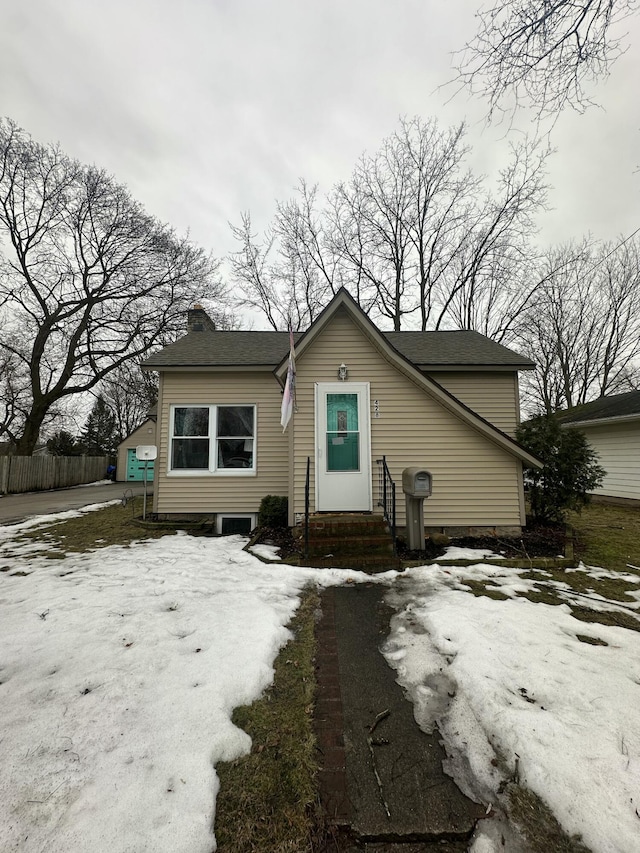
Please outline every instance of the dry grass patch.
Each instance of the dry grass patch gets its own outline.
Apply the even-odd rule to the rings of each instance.
[[[640,583],[628,580],[623,576],[631,574],[640,576],[640,572],[636,572],[626,568],[618,571],[623,571],[624,575],[608,577],[597,577],[587,570],[574,569],[546,568],[544,578],[540,578],[540,572],[532,571],[522,575],[522,577],[531,579],[538,583],[549,581],[566,584],[577,594],[596,594],[613,601],[618,601],[624,604],[630,603],[629,592],[636,592],[640,590]]]
[[[315,686],[314,671],[315,642],[314,635],[315,614],[319,601],[316,591],[308,591],[289,627],[294,637],[280,652],[274,664],[274,682],[262,698],[251,705],[234,710],[233,722],[252,737],[251,753],[233,762],[222,764],[216,767],[220,780],[220,789],[216,803],[215,831],[219,849],[243,853],[266,851],[273,853],[307,853],[312,850],[315,802],[316,745],[312,722]]]
[[[640,566],[640,510],[633,507],[619,506],[591,503],[579,513],[570,513],[568,520],[575,530],[576,544],[576,555],[587,564],[619,571],[629,571],[629,566]]]
[[[607,626],[620,627],[636,631],[640,631],[640,620],[630,613],[624,611],[612,610],[593,610],[585,607],[581,607],[570,605],[572,616],[577,619],[585,622],[602,624]]]
[[[468,587],[474,596],[485,596],[497,600],[506,600],[510,598],[497,587],[491,583],[465,578],[462,582],[464,586]]]
[[[507,790],[510,816],[518,824],[533,853],[592,853],[582,842],[580,836],[569,836],[564,831],[545,802],[529,789],[516,784],[510,784]]]
[[[158,538],[164,535],[170,535],[170,530],[152,530],[140,527],[134,521],[134,517],[140,517],[142,513],[143,497],[135,497],[124,508],[120,502],[95,511],[85,512],[76,517],[65,520],[54,519],[46,521],[36,528],[21,531],[16,540],[39,542],[47,546],[40,552],[31,552],[35,555],[56,559],[63,558],[66,553],[90,551],[113,545],[128,545],[134,541]]]

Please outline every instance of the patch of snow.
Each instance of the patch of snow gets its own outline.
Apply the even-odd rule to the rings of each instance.
[[[268,545],[259,543],[249,547],[248,550],[257,556],[270,561],[281,560],[278,546]]]
[[[437,722],[451,755],[449,767],[464,789],[473,791],[487,802],[496,801],[499,783],[506,776],[515,775],[549,804],[568,834],[581,833],[587,846],[599,853],[626,853],[639,849],[640,771],[640,633],[573,619],[566,605],[535,604],[521,598],[502,601],[468,595],[453,584],[474,573],[461,568],[452,576],[442,568],[426,567],[409,571],[394,586],[389,598],[399,610],[390,639],[395,649],[407,652],[400,661],[389,660],[414,702],[417,721],[427,729]],[[604,640],[608,645],[596,646],[579,641],[577,634]],[[480,579],[486,567],[470,567]],[[496,756],[505,765],[503,770],[496,766]]]
[[[0,530],[4,564],[29,575],[0,574],[0,740],[3,758],[0,770],[0,849],[5,853],[84,853],[89,850],[123,853],[210,853],[214,845],[213,822],[218,782],[214,765],[247,752],[250,737],[230,722],[233,707],[254,701],[272,681],[272,660],[290,635],[286,627],[298,604],[302,588],[309,583],[325,586],[370,579],[362,573],[336,569],[320,570],[265,564],[243,550],[243,537],[203,538],[179,534],[126,547],[110,547],[88,554],[75,554],[54,561],[31,556],[27,547],[10,557],[11,534],[36,524],[34,519]],[[59,520],[79,513],[57,514]]]
[[[498,803],[500,782],[514,774],[546,801],[568,833],[582,833],[586,844],[599,853],[639,852],[640,763],[640,633],[573,619],[568,604],[551,607],[517,597],[535,587],[525,570],[479,563],[467,567],[438,565],[375,575],[339,569],[311,569],[264,563],[243,550],[247,540],[241,536],[206,538],[176,535],[49,561],[41,555],[46,543],[20,543],[20,531],[102,508],[100,503],[87,509],[38,517],[0,529],[0,605],[0,850],[15,853],[81,853],[90,850],[120,853],[211,853],[218,784],[214,765],[247,752],[250,738],[230,722],[233,707],[255,700],[271,682],[274,656],[289,636],[287,626],[306,584],[325,586],[366,581],[386,584],[397,613],[384,649],[413,701],[417,720],[427,730],[437,722],[447,745],[448,767],[463,788],[487,804]],[[480,822],[471,847],[473,853],[519,852],[519,843],[495,817]],[[566,600],[594,608],[614,605],[632,614],[634,608],[590,593],[580,596],[542,571],[534,574]],[[501,601],[469,595],[469,580],[487,583],[510,597]],[[578,635],[606,641],[606,647],[580,642]]]
[[[490,549],[476,549],[453,546],[448,546],[445,550],[445,555],[440,559],[453,560],[476,560],[480,561],[484,559],[488,559],[501,560],[505,558],[501,555],[496,553]]]

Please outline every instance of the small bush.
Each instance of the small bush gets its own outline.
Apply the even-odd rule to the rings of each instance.
[[[284,496],[268,495],[262,499],[259,510],[258,523],[258,527],[277,528],[284,528],[288,527],[288,498]]]

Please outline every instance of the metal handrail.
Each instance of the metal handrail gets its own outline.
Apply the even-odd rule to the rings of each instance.
[[[304,531],[304,554],[305,558],[308,557],[309,539],[309,514],[310,494],[309,496],[310,488],[310,458],[308,455],[306,466],[305,493]]]
[[[390,528],[392,539],[394,556],[397,552],[396,541],[396,486],[391,476],[386,461],[386,455],[381,459],[377,459],[379,478],[379,489],[378,506],[383,507],[383,515]]]

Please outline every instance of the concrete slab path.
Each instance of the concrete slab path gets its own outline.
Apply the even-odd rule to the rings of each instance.
[[[414,721],[413,708],[379,649],[389,630],[391,610],[383,601],[384,587],[375,583],[328,589],[322,596],[322,618],[318,626],[318,698],[316,710],[316,727],[322,763],[319,777],[322,801],[328,822],[337,828],[335,850],[384,851],[465,851],[478,819],[484,815],[484,808],[465,797],[441,767],[445,754],[437,731],[427,736]]]

